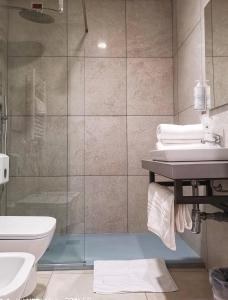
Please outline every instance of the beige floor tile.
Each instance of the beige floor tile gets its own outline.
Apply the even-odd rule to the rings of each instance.
[[[33,293],[28,297],[23,299],[27,299],[29,300],[35,298],[36,300],[40,300],[44,299],[44,295],[49,282],[52,275],[52,272],[38,272],[37,285],[37,286]]]
[[[95,294],[92,292],[93,282],[93,274],[78,274],[54,273],[49,283],[45,297],[47,299],[64,300],[67,298],[81,299],[92,300],[146,300],[146,296],[142,293],[134,294],[129,293],[129,294],[102,295]]]
[[[171,274],[177,285],[180,291],[176,292],[163,294],[157,294],[153,293],[147,294],[148,300],[213,300],[212,296],[211,289],[208,279],[208,273],[204,270],[171,270]]]

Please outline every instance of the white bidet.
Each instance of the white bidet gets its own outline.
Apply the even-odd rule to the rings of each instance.
[[[0,300],[18,300],[22,298],[25,288],[26,290],[26,285],[29,279],[31,271],[35,261],[35,257],[32,254],[20,252],[11,252],[7,253],[0,253]]]

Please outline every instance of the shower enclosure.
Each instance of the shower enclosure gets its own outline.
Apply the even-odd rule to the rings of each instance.
[[[163,92],[164,86],[171,85],[164,96],[168,102],[166,108],[172,105],[172,55],[167,52],[171,49],[172,29],[171,1],[145,1],[105,0],[67,0],[63,1],[53,0],[32,1],[28,0],[0,0],[0,95],[2,152],[4,152],[7,138],[6,152],[10,157],[10,181],[1,191],[1,215],[47,215],[57,218],[57,227],[55,236],[49,248],[40,261],[40,269],[62,268],[69,269],[91,267],[95,259],[123,259],[146,258],[162,256],[169,262],[201,263],[200,258],[181,238],[177,236],[177,253],[167,250],[155,235],[147,233],[146,222],[146,195],[148,183],[148,175],[142,171],[140,162],[152,145],[145,150],[144,144],[149,140],[143,134],[152,134],[159,123],[173,122],[172,110],[151,112],[149,108],[141,107],[134,89],[143,74],[158,71],[153,80],[166,81],[157,85]],[[159,48],[149,46],[136,37],[134,31],[150,32],[153,20],[161,23],[155,27],[165,33],[165,38],[160,40],[156,38],[156,43],[165,44]],[[142,12],[149,21],[141,26]],[[157,93],[155,88],[147,93]],[[143,89],[148,89],[152,85],[146,85]],[[30,10],[35,5],[38,10]],[[154,16],[147,14],[148,9]],[[166,53],[154,53],[154,50]],[[145,37],[150,40],[150,33]],[[128,103],[134,100],[135,104]],[[6,120],[6,107],[8,111]]]

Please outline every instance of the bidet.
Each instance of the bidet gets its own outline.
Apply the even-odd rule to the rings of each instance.
[[[32,254],[20,252],[11,252],[7,253],[0,253],[0,300],[18,300],[22,298],[27,283],[34,263],[35,262],[35,258]]]

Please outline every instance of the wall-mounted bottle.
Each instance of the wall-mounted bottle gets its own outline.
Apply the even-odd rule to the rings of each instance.
[[[200,111],[206,111],[206,92],[205,87],[201,82],[200,80],[195,81],[197,82],[194,88],[194,109]]]

